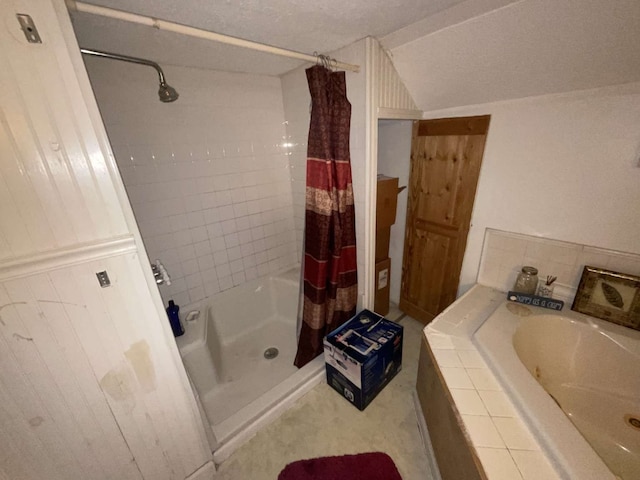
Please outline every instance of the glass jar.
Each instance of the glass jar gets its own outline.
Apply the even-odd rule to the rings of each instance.
[[[513,289],[514,292],[530,294],[535,294],[537,288],[538,282],[538,271],[535,267],[527,266],[523,266],[521,271],[518,275],[515,283]]]

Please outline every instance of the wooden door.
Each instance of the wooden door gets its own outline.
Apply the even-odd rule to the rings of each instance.
[[[408,199],[400,300],[399,306],[401,310],[426,324],[454,301],[456,297],[476,189],[490,116],[481,116],[418,121],[414,122],[413,131]]]

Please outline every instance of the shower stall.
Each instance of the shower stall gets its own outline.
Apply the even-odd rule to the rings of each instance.
[[[97,49],[91,39],[113,37],[112,29],[129,34],[120,23],[94,23],[82,14],[72,17],[85,64],[115,159],[129,198],[150,262],[161,261],[172,281],[158,286],[165,307],[170,299],[179,305],[186,332],[176,342],[204,419],[209,423],[215,462],[222,462],[242,443],[323,378],[323,360],[320,356],[299,370],[294,366],[305,208],[307,138],[310,118],[310,98],[305,71],[311,65],[285,60],[286,68],[274,69],[268,53],[244,53],[236,47],[218,47],[215,51],[225,54],[227,69],[203,57],[204,65],[174,56],[179,65],[152,57],[154,61],[136,56],[141,51],[136,43],[113,42],[119,48]],[[365,188],[365,75],[348,73],[349,98],[354,102],[352,127],[356,140],[351,150],[355,197]],[[364,40],[336,52],[347,61],[364,64],[366,44]],[[178,51],[182,41],[148,29],[147,46],[164,38],[161,51]],[[257,68],[238,68],[239,57],[256,63]],[[78,11],[105,9],[77,2]],[[358,72],[358,65],[337,63],[337,67]],[[181,26],[163,21],[160,30]],[[358,268],[363,271],[364,255],[358,253]],[[291,52],[294,57],[309,61],[309,56]],[[362,208],[365,202],[356,200],[356,208]],[[362,232],[364,217],[356,227]]]
[[[176,340],[189,377],[216,439],[215,460],[220,462],[259,427],[320,380],[323,368],[321,357],[299,371],[294,365],[303,219],[308,98],[288,98],[298,93],[283,92],[283,79],[273,76],[237,73],[158,64],[126,55],[83,50],[83,57],[118,166],[151,262],[159,258],[171,277],[171,285],[158,285],[165,306],[170,299],[180,306],[186,334]],[[307,85],[303,67],[289,74],[297,85]],[[296,105],[286,116],[284,104]],[[160,100],[153,84],[160,81]],[[299,133],[302,139],[294,138],[288,128]],[[168,78],[175,90],[166,84]]]

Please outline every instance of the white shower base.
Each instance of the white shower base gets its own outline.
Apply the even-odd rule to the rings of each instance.
[[[185,325],[186,334],[176,339],[187,370],[197,391],[219,446],[214,453],[215,462],[220,463],[263,425],[273,420],[293,402],[322,380],[324,371],[322,356],[300,370],[293,365],[296,350],[296,322],[299,288],[299,266],[276,275],[252,281],[219,294],[210,299],[200,319]],[[278,348],[279,356],[270,360],[264,357],[265,350],[271,347]]]

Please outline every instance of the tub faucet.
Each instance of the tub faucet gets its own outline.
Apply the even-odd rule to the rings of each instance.
[[[157,285],[161,285],[163,284],[168,286],[171,285],[171,280],[169,275],[163,264],[161,263],[159,259],[156,259],[155,264],[151,264],[153,274]]]

